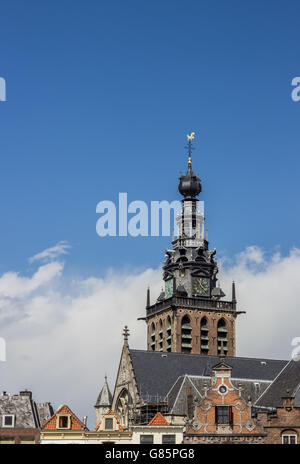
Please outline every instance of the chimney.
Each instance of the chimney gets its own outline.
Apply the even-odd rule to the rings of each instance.
[[[25,396],[29,397],[30,401],[32,398],[32,392],[27,390],[26,388],[24,391],[20,391],[20,396]]]

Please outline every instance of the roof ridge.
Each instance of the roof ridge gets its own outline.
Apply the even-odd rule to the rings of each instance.
[[[255,402],[254,405],[256,405],[261,398],[262,398],[275,382],[277,379],[281,374],[287,367],[291,362],[293,360],[291,359],[280,371],[270,384],[259,397]]]
[[[207,359],[218,358],[219,360],[219,356],[215,355],[203,355],[199,354],[181,353],[170,352],[150,351],[146,350],[129,348],[129,351],[134,352],[140,352],[153,354],[158,355],[167,354],[167,356],[177,355],[181,355],[187,357],[189,356],[194,357],[198,356],[202,358],[209,358]],[[261,357],[255,357],[233,356],[226,356],[226,359],[241,359],[263,361],[269,361],[284,362],[284,360],[287,364],[291,361],[284,359],[265,358]]]

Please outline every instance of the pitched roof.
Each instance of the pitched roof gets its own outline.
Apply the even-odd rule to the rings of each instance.
[[[260,397],[255,404],[258,406],[271,407],[280,407],[282,404],[282,397],[287,396],[291,396],[295,397],[295,406],[300,406],[300,362],[292,359],[289,363],[285,365],[274,380],[266,390]]]
[[[116,420],[116,422],[118,426],[119,430],[123,432],[124,430],[119,421],[113,410],[109,410],[105,413],[105,417],[107,415],[113,415]],[[101,420],[96,426],[94,430],[96,432],[102,430],[100,429],[103,419],[103,417]]]
[[[160,412],[159,412],[155,414],[155,415],[147,425],[150,426],[168,426],[170,425],[168,421],[165,418]]]
[[[66,414],[71,415],[71,428],[68,430],[88,430],[88,429],[84,423],[78,419],[78,418],[70,409],[67,405],[63,405],[43,424],[42,429],[45,430],[56,430],[57,426],[56,428],[57,422],[56,424],[57,415],[62,414]]]
[[[154,400],[163,400],[173,385],[179,377],[185,375],[206,376],[210,376],[212,368],[219,362],[219,357],[215,356],[210,356],[152,351],[138,350],[130,349],[130,354],[140,397],[147,401]],[[226,361],[232,368],[232,378],[239,379],[267,380],[272,381],[287,363],[285,360],[277,360],[258,358],[230,357],[226,357]]]
[[[107,382],[107,378],[105,375],[105,381],[103,386],[98,397],[96,402],[95,407],[103,406],[106,407],[110,407],[112,403],[112,395],[110,391],[109,386]]]

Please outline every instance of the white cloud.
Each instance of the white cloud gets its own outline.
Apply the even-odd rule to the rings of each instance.
[[[7,362],[0,364],[0,377],[4,390],[15,392],[24,388],[33,389],[34,397],[41,401],[52,401],[56,407],[65,402],[81,417],[89,413],[89,427],[93,427],[93,404],[102,385],[106,371],[112,388],[118,365],[122,344],[122,329],[126,323],[131,330],[130,347],[146,349],[146,323],[136,319],[145,315],[146,289],[150,284],[152,302],[160,294],[162,281],[161,269],[149,269],[126,273],[110,271],[104,278],[91,277],[69,281],[63,274],[63,263],[53,261],[40,267],[29,278],[10,271],[0,276],[0,335],[6,339],[7,349]],[[300,286],[300,249],[294,249],[286,256],[282,256],[277,252],[269,256],[257,247],[248,247],[244,252],[239,254],[233,262],[222,265],[220,273],[221,286],[229,299],[231,295],[231,280],[236,280],[238,304],[239,309],[246,310],[248,314],[239,316],[237,326],[238,355],[266,357],[290,358],[292,337],[300,336],[300,312],[298,308],[298,290]]]
[[[45,262],[46,261],[55,259],[59,256],[63,254],[67,254],[70,247],[69,243],[66,241],[60,241],[54,246],[46,249],[39,253],[38,253],[32,257],[29,258],[29,263],[32,263],[36,261],[41,261]]]

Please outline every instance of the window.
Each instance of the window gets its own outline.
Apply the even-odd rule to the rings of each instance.
[[[28,437],[20,437],[20,444],[35,444],[35,440],[34,437],[30,437],[30,436]]]
[[[297,435],[295,434],[283,434],[282,437],[282,443],[285,444],[297,444]]]
[[[10,414],[11,415],[4,415],[2,419],[2,426],[5,427],[14,427],[14,415]]]
[[[174,444],[176,443],[176,439],[175,435],[163,435],[162,438],[162,444]]]
[[[58,429],[69,429],[71,425],[71,419],[69,415],[58,415],[57,418],[57,424],[56,424]]]
[[[171,352],[172,338],[171,320],[170,316],[168,316],[167,321],[167,331],[166,336],[167,334],[166,343],[167,341],[167,346],[166,348],[168,352]]]
[[[153,435],[141,435],[140,438],[140,444],[153,444]]]
[[[161,319],[159,322],[159,351],[163,351],[163,324]]]
[[[150,342],[151,350],[155,351],[156,344],[155,333],[155,327],[154,323],[151,324],[150,335]]]
[[[182,319],[181,328],[181,349],[182,353],[191,353],[192,347],[192,328],[190,322],[190,320],[188,316],[184,316]]]
[[[224,351],[224,354],[227,354],[228,349],[227,346],[228,339],[227,338],[227,332],[226,323],[224,319],[222,318],[218,321],[217,328],[217,333],[218,351],[218,355],[220,355],[222,350]]]
[[[4,436],[0,437],[0,445],[5,444],[15,444],[15,438],[13,437],[7,437]]]
[[[111,418],[106,418],[105,421],[105,429],[108,430],[108,429],[111,430],[113,429],[113,419]]]
[[[232,425],[233,420],[232,407],[230,406],[216,406],[215,409],[215,416],[216,414],[215,420],[217,424],[225,424]]]
[[[201,350],[201,354],[207,355],[208,353],[209,348],[208,344],[209,338],[209,331],[207,325],[207,319],[208,318],[204,317],[201,319],[200,328],[200,338]]]

